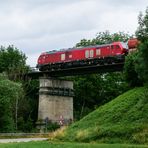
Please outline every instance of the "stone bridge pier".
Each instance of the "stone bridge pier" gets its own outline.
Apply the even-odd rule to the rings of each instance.
[[[73,89],[73,82],[71,81],[64,80],[52,78],[50,77],[43,77],[39,78],[40,83],[39,96],[38,116],[38,120],[37,125],[41,127],[41,125],[44,126],[47,121],[54,122],[56,122],[61,125],[66,125],[73,121],[73,94],[74,96]]]

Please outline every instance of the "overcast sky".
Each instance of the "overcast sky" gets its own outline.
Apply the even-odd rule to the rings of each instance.
[[[148,5],[148,0],[0,0],[0,44],[6,47],[9,45],[13,45],[18,48],[25,53],[28,58],[26,63],[34,68],[36,65],[37,59],[41,52],[47,51],[55,49],[66,48],[72,47],[83,38],[91,39],[95,37],[97,32],[100,32],[108,30],[112,33],[120,31],[128,32],[133,35],[138,25],[137,21],[138,22],[137,18],[141,10],[143,13]]]

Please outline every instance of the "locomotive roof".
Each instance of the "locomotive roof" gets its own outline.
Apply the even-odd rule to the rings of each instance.
[[[91,48],[98,48],[106,46],[110,46],[112,44],[103,44],[101,45],[97,45],[84,47],[78,47],[68,48],[57,50],[53,50],[45,52],[49,54],[50,54],[63,51],[77,50],[79,49],[80,50],[86,48],[84,49]]]

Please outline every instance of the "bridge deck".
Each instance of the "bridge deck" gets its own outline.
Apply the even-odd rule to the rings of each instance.
[[[36,78],[44,76],[55,77],[71,76],[80,75],[88,74],[97,73],[104,73],[109,72],[122,71],[123,69],[124,63],[113,63],[115,64],[99,65],[89,66],[81,67],[77,67],[65,69],[56,70],[52,71],[47,71],[49,72],[45,71],[44,72],[36,71],[30,72],[27,74],[25,74],[25,77],[30,77],[36,79]]]

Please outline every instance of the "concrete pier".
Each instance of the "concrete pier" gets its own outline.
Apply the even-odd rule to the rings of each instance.
[[[70,123],[73,119],[73,82],[71,81],[62,80],[53,78],[47,78],[43,77],[39,79],[40,83],[39,95],[39,99],[38,116],[38,124],[39,122],[44,124],[47,120],[51,122],[56,122],[61,125],[66,125]]]

